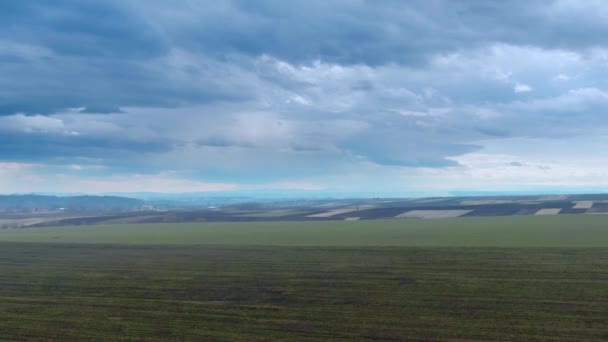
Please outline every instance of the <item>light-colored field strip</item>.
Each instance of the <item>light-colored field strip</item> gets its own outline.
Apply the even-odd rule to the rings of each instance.
[[[423,219],[444,218],[460,217],[473,211],[474,210],[411,210],[396,216],[396,218],[419,218]]]
[[[576,202],[572,202],[575,204],[573,208],[574,209],[591,209],[594,203],[593,201],[574,201]]]
[[[236,216],[241,217],[267,218],[283,217],[291,215],[305,214],[308,211],[296,210],[275,210],[277,211],[259,212],[249,213],[236,215]]]
[[[545,208],[537,211],[534,215],[556,215],[560,213],[562,209],[560,208]]]
[[[538,198],[538,200],[543,201],[549,201],[560,200],[564,200],[568,198],[568,196],[566,195],[546,195],[548,196],[543,196]]]
[[[369,204],[371,205],[363,205],[357,206],[358,210],[372,209],[377,207],[377,205],[373,205]]]
[[[29,218],[27,219],[0,219],[0,228],[14,228],[25,227],[45,222],[49,220],[47,220],[39,218]]]
[[[326,203],[314,206],[317,207],[327,207],[343,205],[347,205],[351,202],[329,202],[331,203]]]
[[[353,212],[358,210],[356,209],[335,209],[337,210],[333,210],[326,212],[317,214],[309,215],[306,217],[315,218],[326,218],[331,217],[337,215]]]
[[[356,221],[360,220],[360,217],[348,217],[343,220],[345,221]]]
[[[450,198],[433,198],[429,199],[417,199],[412,202],[419,203],[430,203],[444,201],[448,200]]]
[[[461,205],[484,205],[497,204],[501,204],[514,203],[514,201],[512,200],[465,200],[460,202]]]

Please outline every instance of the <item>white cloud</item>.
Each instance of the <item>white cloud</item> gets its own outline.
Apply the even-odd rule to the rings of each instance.
[[[526,84],[518,83],[516,83],[514,87],[514,92],[517,93],[523,93],[532,91],[533,89],[532,87]]]
[[[0,130],[7,131],[19,131],[29,133],[67,133],[64,123],[62,120],[55,117],[41,116],[43,115],[28,116],[20,114],[10,116],[0,117]]]
[[[0,40],[0,56],[5,55],[13,56],[29,60],[31,62],[35,62],[43,58],[48,58],[54,55],[52,51],[46,47],[32,44],[27,44],[9,40]]]

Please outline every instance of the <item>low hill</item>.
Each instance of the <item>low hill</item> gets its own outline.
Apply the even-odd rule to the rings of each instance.
[[[143,205],[143,201],[131,198],[112,196],[68,196],[64,197],[58,196],[34,195],[0,195],[0,212],[43,212],[47,211],[92,212],[119,211],[125,211],[137,209]]]

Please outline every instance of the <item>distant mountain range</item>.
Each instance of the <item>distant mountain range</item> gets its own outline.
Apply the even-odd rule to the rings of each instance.
[[[125,211],[139,209],[144,203],[142,200],[124,197],[112,196],[55,196],[27,194],[29,195],[0,195],[0,211],[7,212],[53,212],[57,211],[76,212],[93,212],[116,211]]]

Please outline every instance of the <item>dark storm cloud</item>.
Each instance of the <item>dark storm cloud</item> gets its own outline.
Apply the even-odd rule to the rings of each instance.
[[[7,115],[17,112],[49,114],[66,108],[85,107],[103,112],[127,106],[173,107],[219,101],[240,101],[253,95],[235,84],[222,85],[220,80],[206,81],[215,76],[182,66],[180,70],[198,81],[173,78],[160,68],[151,70],[150,66],[177,49],[194,53],[223,62],[235,55],[254,57],[268,55],[294,64],[309,63],[318,59],[332,63],[378,65],[393,63],[422,66],[435,54],[472,48],[495,42],[551,48],[577,49],[605,45],[608,25],[589,8],[585,13],[587,19],[574,21],[568,13],[584,10],[573,3],[506,1],[328,1],[219,1],[215,2],[163,1],[121,1],[63,0],[53,1],[31,0],[27,1],[7,1],[0,3],[0,57],[3,61],[0,68],[4,81],[0,81],[0,114]],[[362,83],[356,88],[363,90],[370,84]],[[271,80],[273,75],[263,74]]]
[[[225,137],[212,136],[206,139],[202,139],[195,142],[195,145],[199,147],[231,147],[248,148],[252,148],[255,146],[251,143],[247,143],[232,141]]]
[[[9,115],[19,112],[29,114],[49,114],[71,108],[84,107],[86,112],[116,112],[124,106],[176,107],[185,105],[221,101],[239,101],[249,96],[245,92],[222,85],[222,79],[211,79],[207,82],[195,82],[187,78],[198,79],[212,76],[177,66],[183,74],[178,79],[171,74],[176,70],[164,64],[173,47],[148,22],[152,18],[145,18],[132,6],[120,1],[84,1],[62,0],[51,2],[33,0],[29,1],[1,2],[0,7],[0,20],[3,28],[0,32],[0,72],[3,76],[0,80],[0,115]]]
[[[182,8],[182,15],[188,17],[183,11],[189,11],[191,16],[198,16],[200,20],[183,21],[179,23],[166,22],[170,33],[179,32],[183,44],[204,49],[209,53],[221,56],[228,53],[236,53],[254,56],[268,54],[293,63],[306,63],[316,59],[341,64],[359,63],[373,65],[389,63],[422,64],[433,54],[477,47],[485,44],[499,42],[518,45],[532,45],[547,48],[577,49],[605,45],[608,26],[590,5],[584,6],[569,1],[445,1],[428,0],[406,1],[381,0],[377,1],[282,1],[278,0],[258,1],[237,0],[230,2],[220,2],[213,5],[195,3]],[[583,22],[573,18],[572,14],[582,14],[586,18]]]
[[[170,151],[179,142],[163,140],[140,141],[131,139],[127,137],[121,138],[86,137],[74,135],[39,134],[0,133],[0,156],[6,160],[29,162],[45,162],[64,161],[68,159],[84,158],[89,159],[103,158],[109,160],[115,159],[115,163],[125,157],[130,157],[134,154],[159,153]]]
[[[142,58],[159,55],[169,48],[158,35],[146,24],[145,19],[119,1],[65,0],[50,1],[38,0],[6,1],[0,4],[0,17],[3,27],[1,36],[6,39],[14,40],[24,43],[47,47],[59,55],[88,57],[125,58]]]

